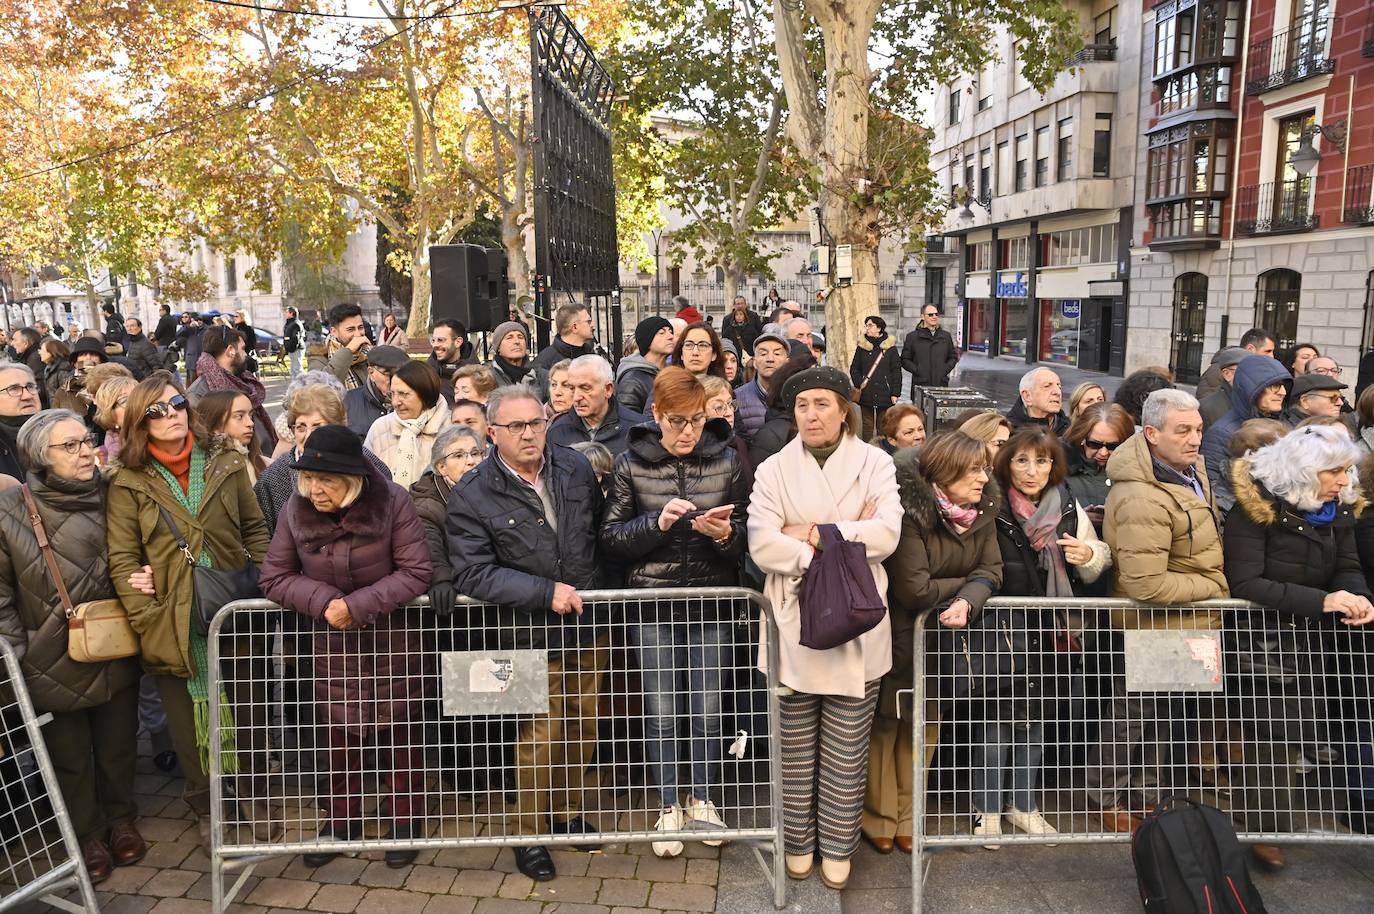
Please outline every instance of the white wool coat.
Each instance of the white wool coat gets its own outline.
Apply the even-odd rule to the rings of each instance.
[[[779,682],[793,690],[809,694],[863,697],[866,685],[889,671],[892,661],[891,629],[888,617],[858,639],[828,650],[816,651],[801,646],[798,594],[801,578],[816,554],[811,546],[781,532],[786,525],[835,523],[846,540],[863,542],[878,594],[887,602],[887,576],[882,563],[898,546],[903,515],[892,459],[885,452],[847,434],[822,468],[797,437],[757,468],[748,521],[750,555],[766,575],[765,594],[772,606],[779,630]],[[857,520],[869,498],[876,502],[876,515],[868,521]],[[767,671],[766,625],[759,655],[759,669]]]

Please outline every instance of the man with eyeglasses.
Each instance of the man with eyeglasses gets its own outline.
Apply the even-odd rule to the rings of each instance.
[[[1325,374],[1312,372],[1309,363],[1309,371],[1294,381],[1288,403],[1283,412],[1283,421],[1294,427],[1307,419],[1317,417],[1340,418],[1345,401],[1342,392],[1348,387],[1336,378]]]
[[[922,309],[920,324],[907,335],[903,343],[901,358],[902,367],[912,375],[911,400],[919,402],[918,388],[948,386],[949,378],[959,359],[959,354],[951,334],[940,327],[940,311],[934,304],[925,304]]]
[[[17,443],[18,432],[29,419],[40,411],[39,386],[32,371],[24,365],[9,363],[0,365],[0,475],[11,477],[22,483],[25,477],[25,468],[20,458]]]
[[[467,338],[467,330],[461,322],[451,319],[441,319],[435,323],[430,335],[431,355],[427,363],[439,374],[441,382],[441,391],[451,407],[453,403],[453,377],[458,368],[470,364],[476,364],[476,360],[463,356]]]
[[[367,374],[363,385],[345,392],[344,399],[348,427],[361,437],[365,438],[373,423],[378,419],[392,411],[390,400],[390,385],[392,375],[410,360],[408,354],[397,347],[383,345],[369,348],[366,356]]]
[[[547,371],[555,364],[565,359],[575,359],[581,356],[595,353],[594,341],[595,335],[591,312],[585,305],[573,303],[560,306],[555,314],[555,327],[557,335],[549,346],[545,347],[535,358],[534,363]]]
[[[593,831],[579,813],[584,774],[594,752],[598,697],[610,660],[609,641],[578,594],[602,584],[596,550],[604,500],[591,464],[577,451],[547,442],[543,404],[531,389],[516,385],[496,389],[486,404],[493,451],[454,486],[448,500],[447,535],[455,592],[498,606],[500,647],[547,651],[548,713],[522,722],[515,749],[517,793],[515,834],[583,834]],[[531,880],[546,881],[556,878],[555,864],[544,846],[515,848],[516,867]]]
[[[573,360],[568,370],[568,383],[574,388],[573,409],[559,417],[549,429],[548,436],[551,443],[569,446],[578,442],[594,441],[603,445],[616,457],[627,449],[630,428],[648,420],[643,414],[632,411],[616,402],[612,369],[608,361],[598,355],[585,355]]]

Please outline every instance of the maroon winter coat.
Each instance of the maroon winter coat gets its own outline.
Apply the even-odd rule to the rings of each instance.
[[[261,586],[266,598],[320,622],[314,640],[316,700],[325,704],[328,723],[362,735],[411,719],[411,711],[423,700],[423,649],[418,627],[396,610],[428,590],[433,567],[422,524],[407,492],[371,470],[358,501],[338,514],[319,513],[308,499],[294,493],[285,507],[261,571]],[[328,603],[344,597],[357,628],[344,632],[329,627],[322,620]]]

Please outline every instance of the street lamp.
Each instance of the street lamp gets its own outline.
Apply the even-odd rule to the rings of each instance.
[[[1299,147],[1289,157],[1289,163],[1298,175],[1305,177],[1312,172],[1321,158],[1321,154],[1314,146],[1313,139],[1317,134],[1340,150],[1344,150],[1347,134],[1347,121],[1343,119],[1330,125],[1311,124],[1303,130]]]

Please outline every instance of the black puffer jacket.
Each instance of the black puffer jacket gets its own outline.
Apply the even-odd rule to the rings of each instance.
[[[749,443],[751,456],[756,467],[780,451],[797,435],[792,413],[782,408],[769,407],[765,421]]]
[[[68,657],[68,632],[65,614],[32,528],[21,490],[17,487],[0,493],[0,633],[18,653],[32,700],[41,711],[65,712],[98,706],[137,681],[141,673],[137,657],[105,663],[78,663]],[[64,582],[74,603],[115,598],[107,561],[105,513],[106,481],[98,475],[86,483],[47,478],[47,474],[29,473],[27,477]]]
[[[709,420],[693,453],[681,458],[670,454],[662,445],[662,432],[655,422],[632,428],[627,451],[617,459],[609,484],[605,520],[600,532],[600,545],[605,555],[624,560],[629,588],[720,586],[736,586],[746,545],[746,507],[749,491],[737,456],[730,444],[731,431],[723,418]],[[690,501],[701,511],[728,504],[736,505],[731,517],[732,535],[723,546],[692,530],[689,521],[681,520],[666,533],[657,526],[661,509],[676,497]]]

